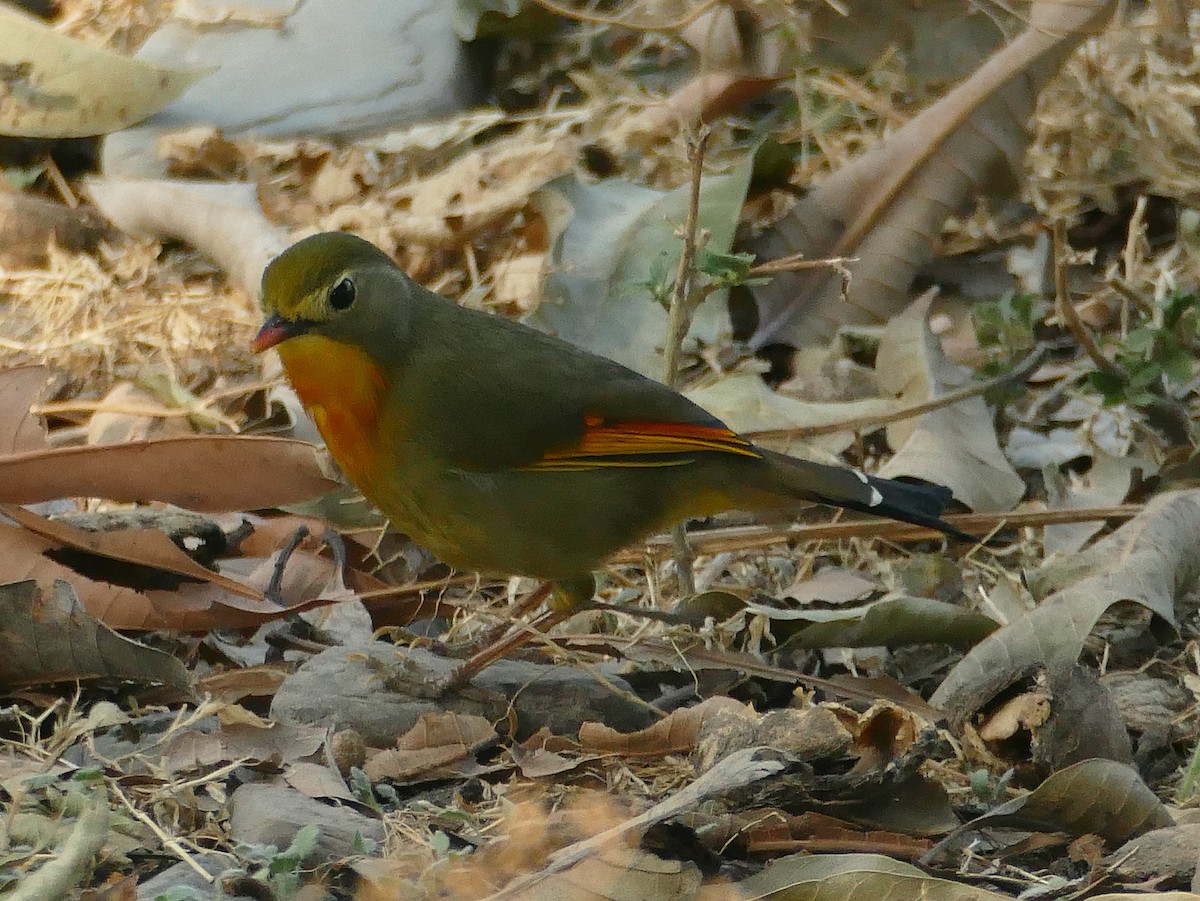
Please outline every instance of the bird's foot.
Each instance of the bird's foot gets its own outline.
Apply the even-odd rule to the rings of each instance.
[[[308,526],[302,525],[297,527],[280,551],[274,565],[270,581],[264,590],[264,597],[269,601],[281,606],[286,606],[282,592],[283,580],[287,564],[298,547],[311,534]],[[347,560],[346,546],[340,535],[331,528],[327,528],[321,536],[321,544],[328,547],[333,557],[337,573],[344,572]]]

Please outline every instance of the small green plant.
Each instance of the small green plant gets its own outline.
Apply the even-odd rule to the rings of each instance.
[[[1015,770],[1011,768],[994,781],[991,775],[986,769],[980,769],[970,772],[970,788],[972,792],[980,802],[987,806],[992,806],[1004,800],[1011,781],[1015,774]]]
[[[303,860],[310,856],[316,848],[320,832],[317,824],[309,824],[299,829],[287,849],[280,851],[274,846],[242,843],[235,847],[235,852],[246,861],[245,871],[249,877],[273,888],[276,898],[285,899],[293,897],[300,888],[300,867]]]
[[[1008,293],[996,300],[980,302],[974,306],[976,337],[981,347],[999,350],[1010,356],[1023,356],[1031,350],[1036,342],[1035,330],[1048,308],[1046,302],[1032,294]],[[1001,362],[996,362],[996,371],[990,374],[998,374],[1003,370]]]
[[[384,813],[384,804],[395,805],[399,803],[399,798],[393,787],[385,783],[373,784],[368,776],[361,768],[351,767],[349,775],[349,788],[359,802],[365,804],[380,814]]]
[[[1008,293],[993,301],[979,302],[973,309],[977,342],[981,347],[990,351],[990,359],[980,368],[979,377],[993,378],[1009,371],[1030,353],[1037,342],[1037,329],[1049,307],[1047,302],[1032,294]],[[1010,382],[988,392],[985,397],[992,406],[1002,407],[1018,398],[1026,390],[1023,382]]]
[[[1200,330],[1200,295],[1189,292],[1171,292],[1159,304],[1160,314],[1154,317],[1158,321],[1142,325],[1129,331],[1114,358],[1115,371],[1096,370],[1087,375],[1088,383],[1101,394],[1107,404],[1127,403],[1136,407],[1151,406],[1174,386],[1190,381],[1195,373],[1195,358]]]
[[[762,285],[769,282],[768,278],[752,276],[752,270],[756,259],[754,255],[749,253],[720,253],[703,247],[696,253],[696,269],[708,277],[710,283],[704,287],[706,292],[730,287]]]
[[[705,276],[693,289],[692,305],[696,306],[715,292],[731,287],[761,285],[769,282],[768,278],[753,276],[751,271],[755,263],[755,255],[747,253],[721,253],[702,247],[696,253],[695,270]],[[670,309],[674,292],[675,264],[663,253],[652,266],[649,279],[639,284],[640,288],[648,290],[653,300],[665,309]]]

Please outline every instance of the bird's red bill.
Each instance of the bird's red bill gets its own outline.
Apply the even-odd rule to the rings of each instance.
[[[578,469],[602,466],[657,466],[682,464],[686,459],[672,460],[671,456],[707,451],[730,453],[757,458],[759,453],[750,442],[725,427],[682,423],[644,422],[608,422],[599,417],[589,416],[585,422],[585,432],[580,441],[571,446],[550,451],[529,468],[542,469]]]
[[[259,353],[277,345],[291,336],[286,322],[279,318],[273,316],[263,323],[252,344],[252,352]]]

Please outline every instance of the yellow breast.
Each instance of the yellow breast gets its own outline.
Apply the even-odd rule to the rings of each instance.
[[[283,342],[278,349],[291,384],[316,424],[334,459],[352,481],[369,496],[373,493],[371,484],[380,464],[386,462],[389,438],[380,424],[386,385],[383,373],[364,351],[354,346],[316,335],[303,335]]]

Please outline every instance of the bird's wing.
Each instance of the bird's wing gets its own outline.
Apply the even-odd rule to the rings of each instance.
[[[537,460],[520,468],[531,470],[577,470],[601,467],[656,466],[678,465],[689,461],[686,455],[701,451],[717,451],[759,458],[760,454],[751,443],[715,420],[710,424],[687,422],[612,419],[601,412],[584,412],[582,436],[577,440],[565,446],[548,448]]]
[[[405,406],[417,415],[415,425],[427,446],[453,466],[469,470],[577,470],[604,467],[681,465],[690,461],[688,455],[707,450],[759,458],[759,450],[716,418],[678,393],[619,364],[523,326],[455,308],[456,320],[445,341],[423,348],[431,356],[418,370],[438,382],[401,388]]]

